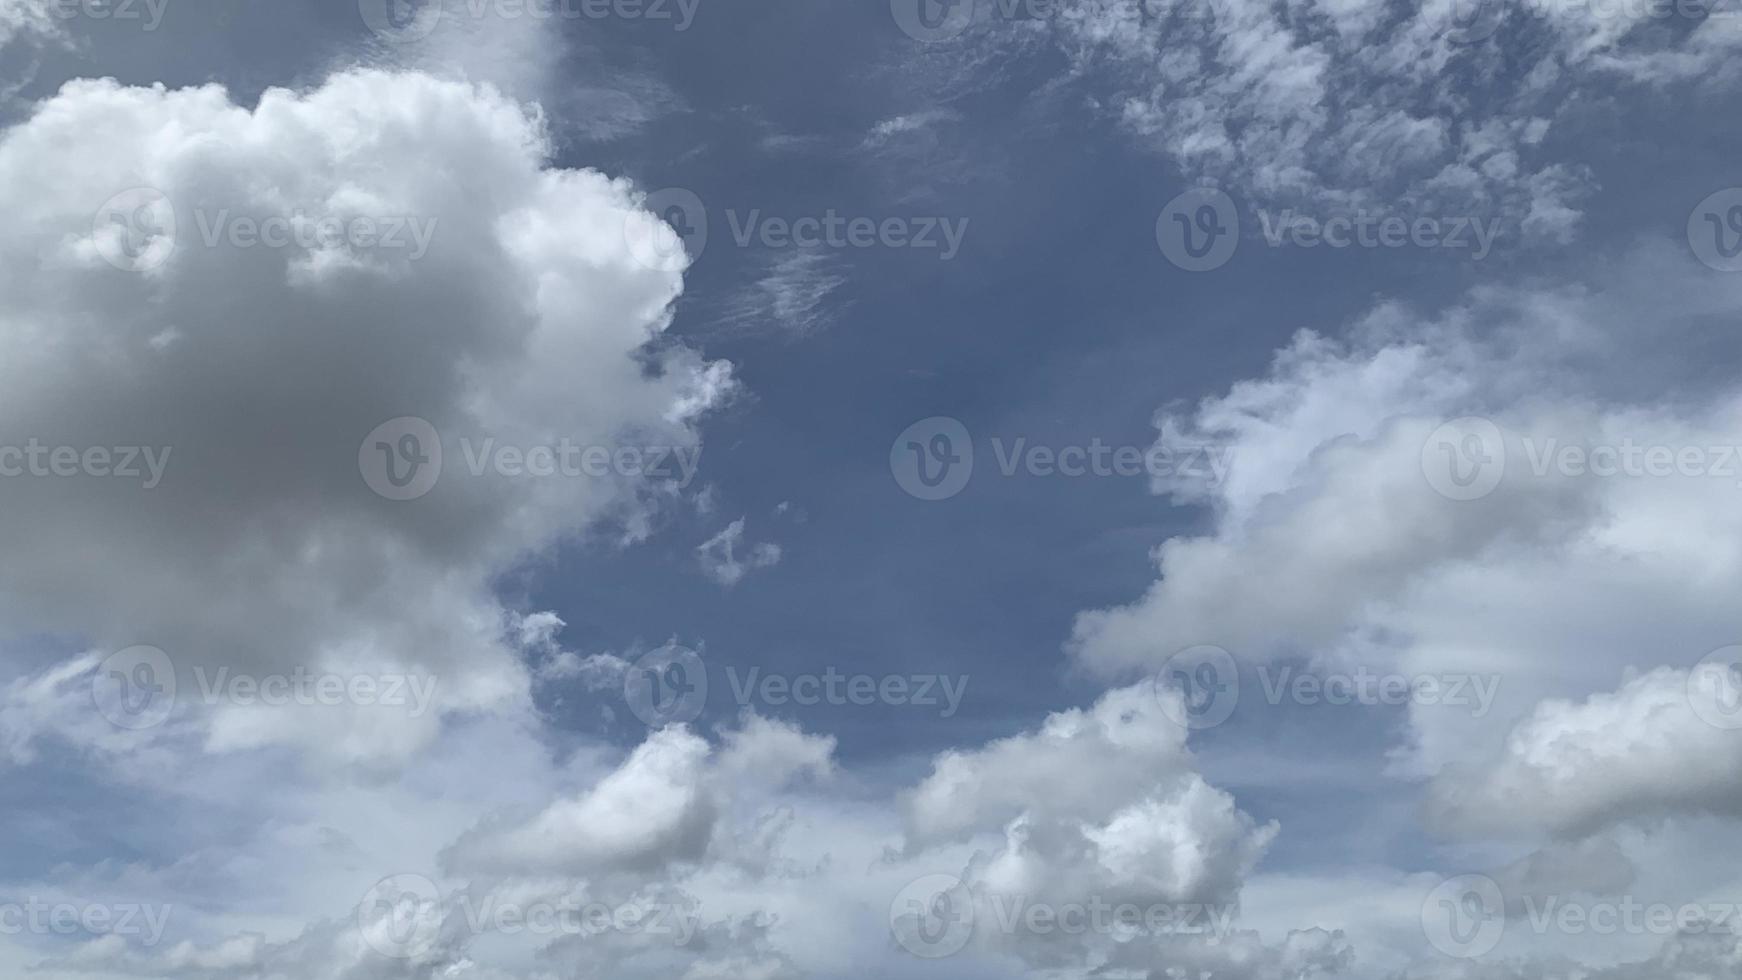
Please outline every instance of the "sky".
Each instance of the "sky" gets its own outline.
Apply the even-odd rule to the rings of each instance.
[[[61,980],[910,980],[1729,980],[1742,974],[1742,869],[1730,857],[1742,808],[1742,341],[1742,132],[1729,122],[1742,84],[1742,16],[1715,0],[0,0],[0,703],[0,975]]]

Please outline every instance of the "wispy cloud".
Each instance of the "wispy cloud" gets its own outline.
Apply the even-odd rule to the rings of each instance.
[[[734,330],[746,332],[772,332],[795,336],[808,335],[828,325],[845,305],[830,303],[830,296],[848,280],[838,270],[838,261],[821,250],[800,248],[778,254],[760,279],[740,289],[728,302],[722,322]]]

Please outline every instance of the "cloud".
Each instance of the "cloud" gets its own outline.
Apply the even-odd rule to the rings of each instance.
[[[765,275],[741,288],[726,302],[721,321],[727,329],[748,333],[773,333],[793,337],[805,336],[827,327],[840,313],[845,304],[831,304],[831,295],[848,281],[838,270],[839,262],[818,249],[798,248],[780,253],[770,260]]]
[[[1734,642],[1728,596],[1742,586],[1732,437],[1742,419],[1742,388],[1655,352],[1700,343],[1714,317],[1739,305],[1734,284],[1700,274],[1655,244],[1600,263],[1588,288],[1485,288],[1432,317],[1384,303],[1337,340],[1305,332],[1279,352],[1267,377],[1241,382],[1190,410],[1159,414],[1160,446],[1217,444],[1230,452],[1232,471],[1215,485],[1163,477],[1154,488],[1177,502],[1209,506],[1214,529],[1165,541],[1153,554],[1160,575],[1142,598],[1079,615],[1068,647],[1078,662],[1108,677],[1155,669],[1175,652],[1201,643],[1223,646],[1247,663],[1298,659],[1328,669],[1358,665],[1415,678],[1481,677],[1499,692],[1487,717],[1444,704],[1412,704],[1407,733],[1391,752],[1394,777],[1443,780],[1434,797],[1441,828],[1464,832],[1582,834],[1633,819],[1727,808],[1737,755],[1729,735],[1700,724],[1687,707],[1685,673],[1708,652]],[[1481,417],[1496,435],[1485,469],[1494,479],[1465,500],[1449,479],[1447,450],[1468,451],[1465,417]],[[1614,467],[1569,465],[1612,458]]]
[[[772,566],[779,562],[782,552],[777,544],[762,542],[744,547],[746,518],[741,517],[695,549],[701,566],[708,576],[721,585],[728,587],[735,585],[751,571]]]
[[[59,24],[53,13],[53,6],[50,0],[0,0],[0,48],[20,37],[43,38],[59,33]]]
[[[1561,836],[1578,836],[1625,819],[1702,812],[1742,815],[1742,728],[1724,728],[1697,713],[1693,698],[1699,695],[1690,671],[1663,667],[1633,679],[1614,692],[1594,694],[1580,702],[1547,699],[1509,732],[1502,755],[1448,771],[1433,783],[1429,814],[1434,821],[1465,831],[1511,831],[1524,824]]]
[[[0,138],[0,195],[12,216],[0,239],[0,399],[10,446],[158,448],[161,483],[91,476],[10,479],[5,534],[34,559],[0,571],[0,608],[15,631],[61,636],[98,653],[150,643],[174,660],[182,698],[169,728],[222,751],[286,742],[344,761],[391,763],[430,741],[444,716],[523,707],[530,682],[491,579],[594,525],[635,527],[676,495],[669,482],[640,472],[539,477],[473,466],[479,446],[696,446],[695,420],[732,388],[729,367],[659,338],[682,286],[683,254],[631,247],[676,236],[637,206],[633,188],[592,171],[552,169],[538,117],[490,89],[411,74],[361,70],[338,74],[308,91],[268,90],[252,108],[235,105],[220,86],[175,90],[75,81]],[[199,703],[196,680],[222,668],[241,675],[408,673],[437,683],[438,709],[416,718],[337,706],[312,726],[304,712]],[[434,486],[415,500],[386,499],[364,480],[371,430],[402,415],[425,420],[446,456]],[[423,230],[422,251],[387,246],[390,228]],[[286,233],[279,248],[243,232],[276,219]],[[341,230],[372,221],[376,236],[312,236],[311,225]],[[19,746],[42,718],[9,736]]]
[[[1728,17],[1673,16],[1650,4],[1428,1],[1399,7],[1366,0],[1280,5],[1254,0],[1093,0],[1059,6],[1051,17],[1009,18],[1009,5],[978,4],[978,17],[953,44],[920,45],[906,69],[950,79],[997,77],[985,61],[1061,55],[1069,62],[1060,79],[1138,140],[1172,159],[1187,182],[1217,184],[1249,208],[1472,216],[1500,218],[1506,241],[1560,243],[1576,235],[1595,179],[1582,157],[1551,145],[1546,138],[1581,98],[1675,87],[1728,91],[1737,81],[1734,54],[1742,33]]]

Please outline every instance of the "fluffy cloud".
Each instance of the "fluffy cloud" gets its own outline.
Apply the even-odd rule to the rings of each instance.
[[[1219,445],[1232,452],[1232,473],[1215,487],[1163,479],[1156,490],[1214,509],[1214,532],[1170,539],[1154,553],[1160,577],[1141,600],[1079,616],[1070,649],[1081,662],[1112,677],[1159,665],[1174,652],[1199,643],[1218,643],[1248,663],[1303,658],[1328,669],[1360,665],[1413,677],[1482,677],[1499,686],[1493,715],[1483,718],[1443,705],[1413,705],[1408,738],[1394,750],[1395,775],[1445,778],[1434,796],[1443,827],[1580,834],[1632,817],[1723,808],[1738,756],[1733,734],[1700,723],[1687,706],[1685,673],[1708,652],[1735,642],[1727,597],[1742,585],[1742,536],[1733,502],[1742,393],[1733,384],[1671,364],[1660,343],[1697,343],[1714,315],[1738,306],[1733,284],[1702,275],[1655,246],[1627,255],[1601,287],[1555,290],[1487,289],[1432,319],[1384,305],[1355,327],[1345,343],[1305,333],[1279,354],[1270,375],[1158,420],[1163,444]],[[1490,419],[1498,436],[1492,490],[1465,500],[1447,479],[1447,431],[1461,452],[1469,415]],[[1612,697],[1612,692],[1630,670],[1646,673]]]
[[[524,875],[555,871],[583,877],[627,870],[644,873],[702,859],[714,842],[717,823],[734,787],[743,787],[751,779],[771,789],[801,775],[822,776],[830,773],[834,739],[806,735],[792,727],[749,715],[743,727],[728,734],[717,759],[706,741],[679,725],[654,732],[620,768],[583,794],[553,803],[527,820],[495,820],[463,836],[448,853],[448,863],[460,870]]]
[[[1742,813],[1742,725],[1726,728],[1695,710],[1710,670],[1695,672],[1664,667],[1634,679],[1612,693],[1599,693],[1577,703],[1559,699],[1546,700],[1511,730],[1499,758],[1475,760],[1445,773],[1434,785],[1430,811],[1439,822],[1463,830],[1508,830],[1525,820],[1558,835],[1580,835],[1619,819],[1697,812]]]
[[[934,761],[932,772],[906,797],[907,847],[913,853],[953,840],[981,840],[987,847],[965,866],[946,869],[964,883],[977,923],[992,924],[1008,918],[1014,902],[1056,909],[1102,902],[1144,909],[1194,904],[1227,908],[1236,901],[1240,884],[1279,829],[1274,825],[1260,826],[1192,770],[1182,727],[1170,718],[1161,699],[1178,697],[1173,691],[1140,685],[1111,691],[1090,707],[1051,714],[1038,730],[995,741],[977,750],[945,752]],[[994,950],[1007,946],[1033,961],[1045,962],[1060,956],[1060,945],[1082,946],[1070,959],[1104,958],[1116,939],[1112,934],[1040,935],[987,927],[976,930],[981,944]]]
[[[658,339],[681,287],[684,259],[671,230],[637,208],[633,189],[592,171],[552,169],[539,117],[491,90],[421,75],[360,70],[337,75],[309,91],[268,90],[254,107],[238,106],[217,86],[175,91],[75,81],[0,138],[0,179],[10,220],[0,242],[0,401],[10,446],[157,448],[161,480],[48,476],[10,480],[5,533],[34,559],[0,571],[0,608],[15,631],[60,636],[100,653],[150,643],[175,661],[186,720],[217,750],[291,741],[358,762],[397,758],[429,741],[444,716],[523,704],[529,683],[491,577],[603,521],[633,537],[672,490],[661,476],[630,468],[604,475],[531,476],[487,454],[567,445],[695,448],[694,420],[732,386],[727,366]],[[225,702],[200,712],[196,670],[260,676],[308,672],[420,676],[436,684],[437,708],[416,718],[335,708],[322,720]],[[372,429],[402,415],[428,420],[445,453],[438,481],[416,500],[386,499],[365,481]],[[275,218],[302,228],[269,245],[265,230]],[[14,746],[29,739],[15,714],[7,723]]]

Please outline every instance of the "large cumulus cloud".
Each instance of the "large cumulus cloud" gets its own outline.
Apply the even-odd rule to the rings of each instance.
[[[243,107],[218,86],[173,91],[74,81],[0,138],[0,195],[11,218],[0,235],[0,399],[7,445],[158,447],[169,454],[160,485],[110,478],[9,478],[6,535],[30,559],[0,571],[0,611],[18,635],[52,635],[97,652],[151,643],[174,658],[186,693],[193,669],[419,673],[437,682],[437,709],[416,718],[335,708],[318,726],[299,715],[221,707],[200,724],[215,748],[304,741],[347,759],[394,759],[427,742],[443,715],[522,703],[529,680],[504,632],[511,618],[492,592],[492,577],[605,520],[633,537],[674,484],[629,467],[586,476],[472,476],[461,440],[504,446],[698,446],[693,421],[731,387],[727,366],[660,340],[686,264],[670,230],[637,208],[633,188],[595,172],[551,168],[540,116],[489,89],[415,74],[352,70],[305,91],[274,89]],[[447,454],[442,479],[417,500],[392,501],[373,492],[360,473],[359,449],[375,425],[404,415],[432,423]],[[230,235],[236,222],[287,217],[422,224],[428,249],[390,248],[368,237],[313,238],[274,248]]]

